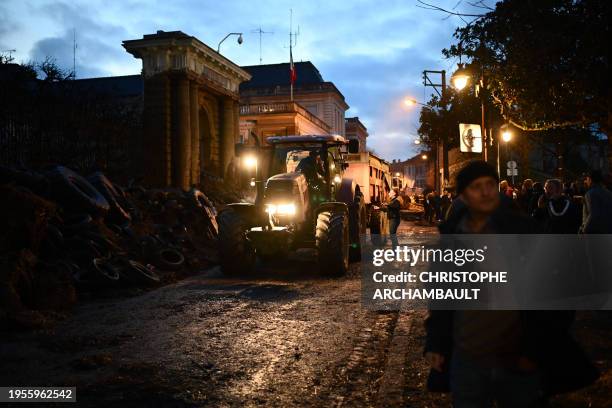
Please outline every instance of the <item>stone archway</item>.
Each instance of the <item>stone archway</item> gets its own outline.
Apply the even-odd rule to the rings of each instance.
[[[132,55],[143,60],[144,94],[143,122],[146,184],[161,186],[174,186],[187,189],[200,183],[201,169],[214,169],[213,174],[223,177],[227,174],[234,158],[234,144],[239,132],[238,116],[239,84],[252,78],[247,72],[197,39],[179,31],[169,32],[159,31],[155,34],[144,35],[142,39],[124,41],[123,46]],[[202,110],[206,110],[206,116],[202,117]]]

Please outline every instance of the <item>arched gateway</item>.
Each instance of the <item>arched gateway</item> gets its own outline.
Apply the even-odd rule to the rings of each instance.
[[[174,186],[186,189],[200,182],[201,171],[222,177],[226,176],[233,159],[235,140],[239,133],[239,84],[252,78],[247,72],[194,37],[179,31],[168,32],[159,31],[155,34],[144,35],[142,39],[123,41],[123,47],[133,56],[143,60],[144,96],[144,109],[143,113],[145,166],[146,182],[151,185]]]

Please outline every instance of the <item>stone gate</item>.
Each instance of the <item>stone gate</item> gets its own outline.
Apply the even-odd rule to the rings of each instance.
[[[194,37],[180,31],[166,32],[157,30],[156,34],[144,35],[142,39],[124,41],[123,46],[129,53],[143,61],[144,99],[143,122],[144,132],[145,182],[150,185],[179,187],[185,189],[200,183],[201,173],[226,178],[232,170],[234,155],[234,144],[239,132],[239,84],[252,78],[247,72]]]

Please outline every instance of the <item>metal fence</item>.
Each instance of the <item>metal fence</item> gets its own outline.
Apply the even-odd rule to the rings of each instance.
[[[38,169],[51,164],[62,164],[84,173],[100,169],[117,178],[126,180],[136,176],[142,160],[142,97],[120,98],[115,96],[84,92],[71,84],[46,83],[32,81],[25,84],[11,84],[0,91],[0,165]]]

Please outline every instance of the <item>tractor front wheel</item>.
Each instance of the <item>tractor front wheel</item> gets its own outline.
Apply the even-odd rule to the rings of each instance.
[[[235,276],[252,272],[255,266],[256,256],[255,251],[248,239],[246,235],[247,229],[247,224],[241,215],[231,208],[227,208],[220,213],[217,217],[217,221],[219,228],[218,242],[219,244],[219,259],[222,272],[228,276]]]
[[[323,211],[318,214],[316,230],[316,244],[318,256],[318,262],[320,271],[329,276],[342,276],[347,273],[349,265],[349,247],[350,243],[348,215],[344,212]]]

